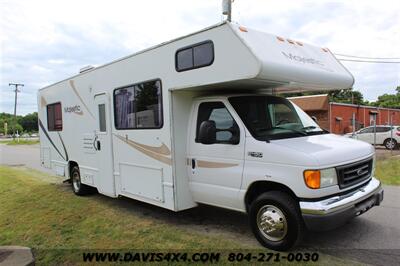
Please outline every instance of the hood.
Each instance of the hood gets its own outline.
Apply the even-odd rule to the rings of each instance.
[[[273,141],[274,144],[306,154],[314,158],[318,162],[321,167],[329,167],[337,165],[344,164],[363,159],[374,154],[374,147],[371,145],[365,142],[333,134],[326,134],[324,135],[317,135],[297,138],[285,139]]]

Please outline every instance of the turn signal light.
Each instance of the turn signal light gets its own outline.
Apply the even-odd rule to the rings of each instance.
[[[320,188],[321,184],[321,172],[318,170],[308,170],[304,172],[304,176],[305,182],[308,187],[313,189],[317,189]]]

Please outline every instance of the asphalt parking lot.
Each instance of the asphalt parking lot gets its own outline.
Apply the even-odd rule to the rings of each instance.
[[[340,253],[340,257],[348,257],[364,264],[381,265],[399,265],[400,257],[400,187],[394,186],[384,186],[385,196],[381,206],[374,208],[361,216],[354,219],[344,226],[329,232],[317,233],[309,232],[298,249],[317,250],[336,256]],[[95,195],[96,199],[109,202],[118,205],[128,212],[134,213],[135,215],[153,217],[164,222],[206,234],[218,234],[231,239],[238,239],[256,247],[260,247],[258,243],[254,238],[249,228],[246,215],[231,211],[207,206],[203,206],[182,212],[175,213],[130,199],[113,199],[100,195]],[[9,146],[0,144],[0,164],[18,167],[27,167],[42,171],[50,172],[40,167],[39,145],[23,146]],[[378,149],[376,153],[381,153],[386,156],[386,151]],[[68,184],[61,184],[66,190],[70,189]]]

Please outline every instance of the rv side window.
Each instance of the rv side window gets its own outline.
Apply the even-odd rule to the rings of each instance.
[[[175,61],[176,70],[179,72],[198,68],[208,66],[212,64],[214,60],[214,49],[212,41],[207,41],[200,43],[196,44],[180,49],[176,52]]]
[[[99,117],[99,131],[102,132],[106,132],[106,117],[105,104],[100,104],[98,105]]]
[[[152,129],[161,128],[163,123],[162,110],[161,80],[154,80],[117,89],[114,92],[114,111],[115,125],[116,129]]]
[[[48,105],[47,106],[47,120],[48,130],[51,131],[62,131],[62,114],[61,103],[56,103]]]

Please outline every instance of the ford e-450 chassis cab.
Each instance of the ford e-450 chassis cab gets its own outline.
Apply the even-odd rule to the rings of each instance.
[[[194,33],[159,45],[96,68],[87,68],[77,75],[39,90],[38,96],[41,156],[42,166],[53,169],[57,175],[70,178],[75,195],[83,195],[95,191],[111,197],[127,197],[175,211],[185,210],[201,203],[248,213],[251,227],[256,237],[264,246],[277,250],[287,250],[295,244],[306,230],[327,230],[337,227],[381,202],[384,195],[380,183],[374,176],[375,150],[370,144],[332,134],[322,129],[304,112],[289,100],[276,96],[282,92],[342,89],[351,87],[354,82],[353,76],[345,69],[328,49],[318,47],[224,22]]]

